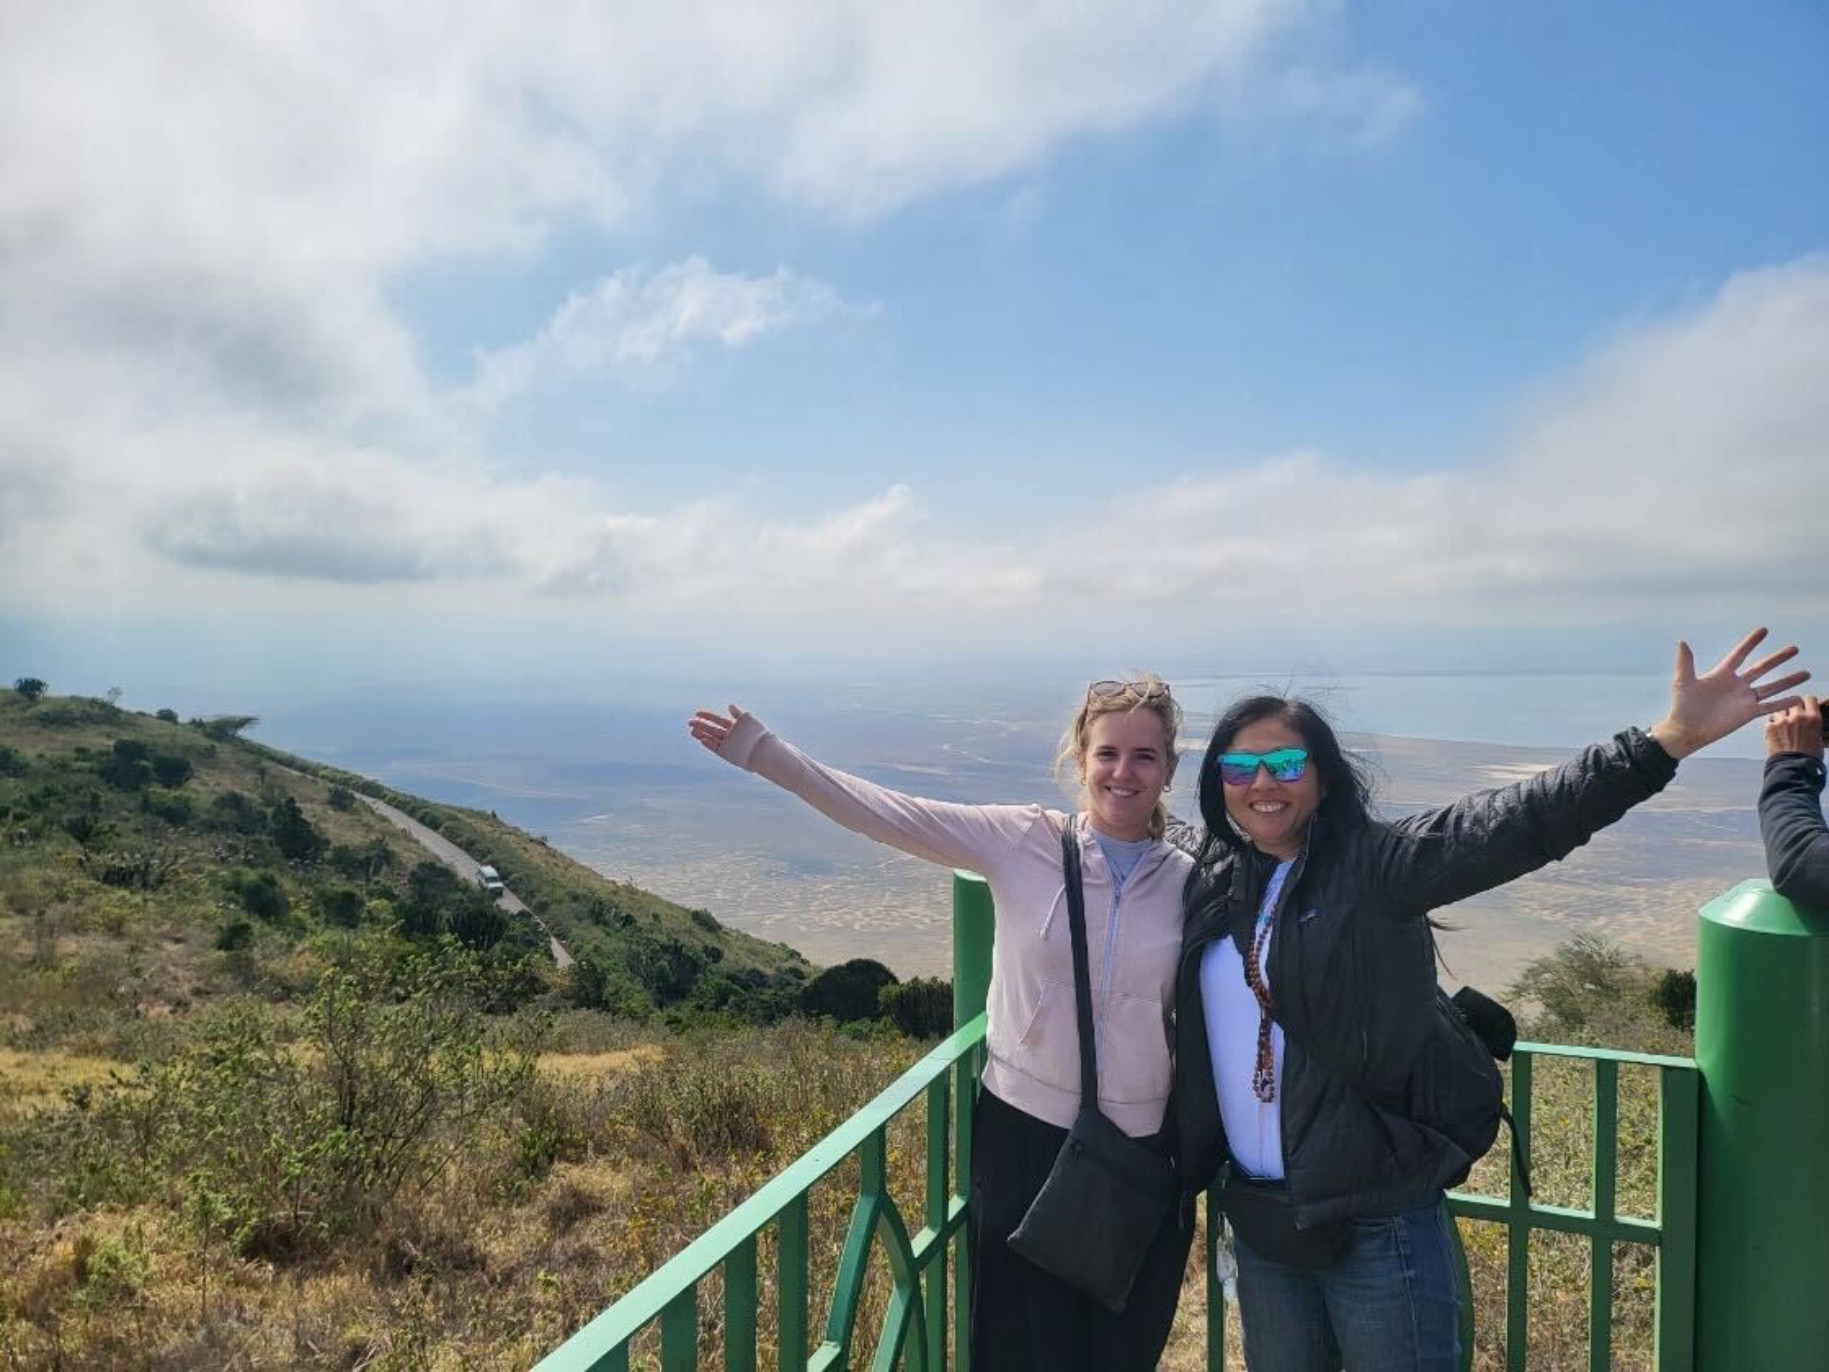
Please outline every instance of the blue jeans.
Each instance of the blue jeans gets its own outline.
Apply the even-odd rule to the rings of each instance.
[[[1339,1262],[1320,1272],[1305,1272],[1261,1257],[1235,1238],[1238,1294],[1247,1367],[1253,1372],[1426,1372],[1455,1372],[1459,1365],[1456,1274],[1445,1206],[1438,1204],[1396,1215],[1355,1220],[1352,1241]]]

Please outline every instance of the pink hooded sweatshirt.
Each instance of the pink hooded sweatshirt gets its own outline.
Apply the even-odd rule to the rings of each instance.
[[[1115,899],[1112,875],[1083,815],[1074,817],[1036,805],[966,805],[913,797],[824,766],[780,739],[751,716],[743,716],[725,741],[719,756],[791,792],[842,826],[927,861],[979,872],[991,887],[996,911],[984,1085],[1012,1106],[1059,1127],[1070,1127],[1079,1105],[1079,1055],[1071,950],[1060,845],[1062,828],[1074,823],[1081,849],[1101,1110],[1129,1135],[1143,1137],[1161,1129],[1171,1083],[1172,1010],[1182,930],[1182,886],[1192,859],[1160,839],[1145,854]]]

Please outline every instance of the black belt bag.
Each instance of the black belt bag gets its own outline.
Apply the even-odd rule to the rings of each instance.
[[[1077,1117],[1041,1189],[1007,1244],[1027,1261],[1121,1314],[1143,1261],[1175,1202],[1177,1191],[1173,1161],[1127,1135],[1098,1109],[1096,1063],[1078,843],[1070,820],[1063,842],[1081,1057],[1081,1104]]]
[[[1258,1256],[1305,1271],[1320,1271],[1333,1265],[1344,1254],[1352,1239],[1352,1221],[1344,1218],[1305,1228],[1298,1228],[1287,1186],[1282,1182],[1251,1178],[1234,1168],[1229,1171],[1221,1191],[1220,1205],[1236,1236]]]

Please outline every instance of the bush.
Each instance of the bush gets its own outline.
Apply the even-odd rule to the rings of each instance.
[[[40,699],[48,688],[44,680],[32,677],[22,677],[15,680],[13,689],[29,703],[34,703]]]
[[[328,794],[328,803],[332,809],[341,812],[351,811],[355,804],[355,793],[346,786],[338,785],[332,785]]]
[[[707,963],[697,949],[670,938],[647,937],[630,941],[629,968],[637,979],[648,991],[657,1005],[666,1006],[685,999],[692,991]]]
[[[147,746],[135,740],[120,739],[114,742],[111,752],[98,770],[100,776],[107,784],[122,790],[135,790],[143,788],[152,782],[154,774]]]
[[[1651,996],[1652,1003],[1662,1014],[1666,1022],[1673,1028],[1681,1030],[1693,1030],[1697,1003],[1697,985],[1695,972],[1665,969],[1654,984]]]
[[[179,716],[176,711],[169,708],[161,708],[155,712],[155,718],[161,721],[175,724],[179,722]]]
[[[193,765],[188,758],[178,755],[154,754],[150,760],[154,780],[160,785],[172,789],[183,786],[193,775]]]
[[[313,894],[313,904],[319,916],[325,923],[342,928],[356,928],[361,922],[365,902],[361,893],[351,888],[339,886],[319,887]]]
[[[229,874],[228,880],[231,890],[248,912],[267,922],[276,922],[285,918],[290,908],[289,897],[273,872],[257,872],[241,869]]]
[[[214,798],[210,803],[206,820],[208,827],[249,836],[261,833],[266,826],[266,818],[257,805],[250,797],[238,791],[230,790]]]
[[[212,946],[218,951],[231,952],[243,950],[251,946],[254,940],[254,928],[247,919],[235,919],[219,930],[212,942]]]
[[[916,1038],[934,1038],[946,1036],[953,1029],[952,984],[945,979],[916,977],[904,983],[884,986],[878,994],[882,1010],[903,1033]]]
[[[294,798],[287,796],[269,809],[267,820],[267,832],[281,855],[293,862],[309,862],[322,855],[328,846],[328,842],[309,821]]]
[[[878,1018],[882,1012],[880,994],[885,987],[896,985],[898,980],[893,972],[881,963],[870,959],[855,959],[822,971],[801,992],[801,1008],[807,1014],[828,1016],[841,1023]]]
[[[190,800],[184,795],[146,791],[141,793],[142,809],[173,826],[185,826],[194,816],[194,808]]]
[[[328,971],[305,1011],[303,1040],[287,1043],[278,1018],[254,1002],[238,1002],[204,1025],[187,1049],[167,1064],[144,1069],[136,1089],[110,1091],[87,1115],[71,1170],[89,1203],[162,1193],[173,1207],[208,1216],[210,1234],[226,1238],[246,1257],[286,1263],[322,1252],[344,1237],[372,1234],[387,1220],[398,1198],[431,1182],[468,1149],[486,1123],[510,1126],[510,1108],[532,1073],[530,1044],[489,1044],[488,1023],[473,999],[479,976],[473,959],[457,948],[402,959],[364,958],[353,968]]]
[[[24,755],[9,746],[0,743],[0,777],[22,777],[30,771],[30,764]]]

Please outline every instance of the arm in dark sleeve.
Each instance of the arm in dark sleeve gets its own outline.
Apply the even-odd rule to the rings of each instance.
[[[1570,761],[1513,784],[1470,795],[1448,805],[1383,826],[1377,876],[1389,910],[1418,915],[1504,884],[1566,856],[1637,805],[1662,790],[1675,775],[1676,761],[1648,733],[1630,728],[1606,743],[1592,745]]]
[[[1829,910],[1829,832],[1820,803],[1825,781],[1824,761],[1804,753],[1782,753],[1768,759],[1759,804],[1759,816],[1769,872],[1775,889],[1795,904]]]

